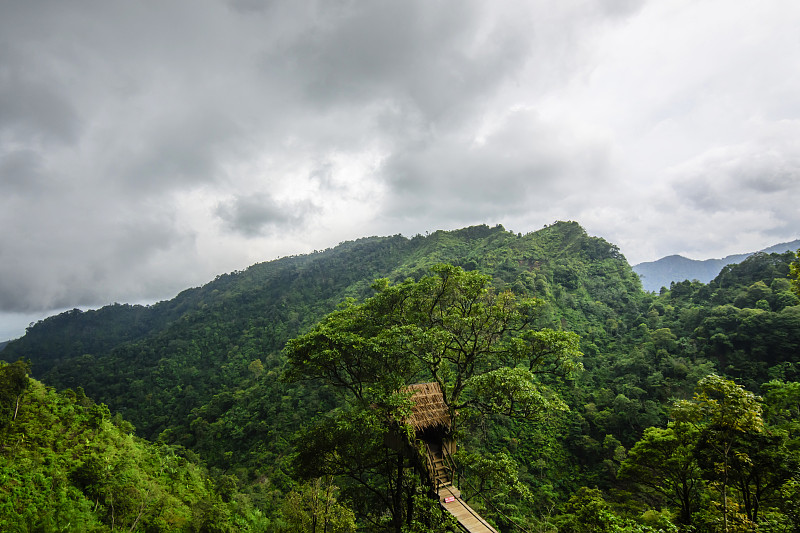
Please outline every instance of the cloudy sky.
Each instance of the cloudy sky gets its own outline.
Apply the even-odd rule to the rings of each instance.
[[[754,250],[798,238],[800,227],[800,3],[795,0],[394,0],[137,0],[0,0],[0,339],[21,335],[28,322],[59,309],[96,307],[113,302],[154,302],[256,262],[328,247],[360,236],[422,233],[484,223],[525,233],[557,220],[577,220],[590,232],[617,244],[632,264],[676,253],[700,259]]]

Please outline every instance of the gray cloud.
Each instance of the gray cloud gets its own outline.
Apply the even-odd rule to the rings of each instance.
[[[646,4],[645,0],[602,0],[600,3],[600,8],[610,15],[621,16],[627,16],[641,9]]]
[[[274,62],[283,65],[282,71],[301,77],[305,93],[309,100],[324,106],[336,104],[361,104],[372,99],[393,101],[398,105],[419,112],[431,121],[462,116],[465,108],[510,76],[523,64],[530,43],[522,28],[510,28],[507,20],[496,20],[504,13],[487,10],[482,2],[446,2],[434,4],[413,1],[382,4],[318,4],[320,11],[309,31],[278,56],[272,56],[268,68],[274,68]]]
[[[25,148],[13,149],[7,153],[0,156],[0,173],[4,191],[9,194],[18,194],[35,193],[41,191],[44,179],[42,172],[42,158],[38,152]]]
[[[21,204],[29,211],[22,215],[18,210],[3,209],[0,218],[3,229],[3,245],[0,249],[0,301],[6,311],[31,312],[43,309],[68,308],[109,303],[121,299],[137,301],[161,298],[164,289],[178,291],[184,284],[174,282],[180,271],[191,272],[191,262],[196,257],[193,235],[180,229],[168,211],[168,206],[150,204],[146,213],[139,212],[143,205],[133,207],[119,203],[112,205],[97,204],[93,198],[47,196],[41,195],[37,204]],[[150,279],[155,275],[152,267],[157,267],[163,275],[158,289],[154,291]],[[170,264],[154,264],[162,253],[171,256]]]
[[[678,176],[673,185],[675,192],[680,200],[705,212],[734,211],[753,209],[768,211],[794,208],[794,200],[800,196],[800,147],[784,146],[766,146],[755,143],[714,149],[686,163],[676,170]]]
[[[268,195],[261,194],[250,196],[241,196],[225,202],[221,202],[214,213],[222,220],[229,231],[237,232],[249,237],[255,236],[278,229],[295,227],[304,223],[306,218],[317,210],[312,202],[300,202],[286,203],[277,201]]]
[[[796,237],[800,124],[800,43],[795,38],[800,12],[792,3],[749,4],[710,0],[673,6],[645,0],[494,2],[361,2],[318,0],[143,1],[135,3],[40,0],[5,3],[0,18],[0,291],[0,312],[45,310],[162,298],[221,273],[280,255],[301,253],[367,234],[412,234],[476,223],[500,223],[524,233],[560,218],[576,220],[620,245],[631,260],[645,260],[684,250],[724,255],[720,242],[741,251]]]
[[[435,139],[431,144],[395,153],[386,162],[381,172],[389,188],[390,199],[387,213],[396,217],[447,217],[448,221],[459,223],[497,215],[515,215],[546,206],[555,197],[565,198],[584,191],[588,187],[601,188],[607,179],[611,155],[609,148],[602,139],[565,136],[556,124],[545,124],[532,111],[519,111],[510,115],[498,129],[479,141],[460,138]]]
[[[249,16],[253,14],[262,14],[269,10],[273,2],[268,0],[228,0],[227,3],[233,10],[241,13],[246,16]]]
[[[0,134],[24,143],[47,142],[74,142],[79,132],[80,122],[78,114],[71,102],[56,90],[50,74],[29,66],[39,64],[35,55],[20,53],[12,44],[6,43],[0,50],[0,100],[3,104],[0,108]]]
[[[173,189],[211,182],[222,178],[222,165],[227,154],[244,138],[230,119],[200,110],[193,115],[169,117],[162,122],[143,124],[135,137],[129,137],[129,144],[118,146],[111,157],[107,157],[108,173],[136,194],[152,194]]]

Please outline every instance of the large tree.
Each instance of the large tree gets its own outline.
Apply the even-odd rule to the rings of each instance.
[[[698,430],[691,424],[673,422],[666,428],[651,427],[646,429],[643,436],[628,453],[622,464],[618,474],[620,478],[631,478],[641,485],[667,499],[668,502],[679,507],[679,522],[686,526],[690,525],[692,513],[699,508],[700,491],[702,483],[701,472],[694,454],[698,434]]]
[[[376,295],[360,304],[350,301],[326,317],[312,331],[287,343],[288,379],[320,378],[351,393],[353,400],[375,403],[413,381],[438,381],[452,416],[469,409],[533,417],[547,409],[564,404],[537,378],[542,374],[567,375],[581,368],[578,336],[571,332],[532,328],[536,313],[542,302],[535,299],[518,300],[512,292],[493,290],[490,276],[441,263],[432,269],[432,274],[416,281],[410,279],[393,286],[385,278],[374,283]]]
[[[370,492],[388,513],[395,531],[413,519],[411,506],[418,484],[405,468],[402,454],[384,450],[378,453],[386,420],[402,420],[410,411],[410,400],[402,388],[415,382],[434,381],[440,384],[454,424],[470,412],[497,413],[534,419],[553,409],[567,409],[556,393],[543,384],[542,374],[567,375],[581,368],[578,338],[574,333],[532,327],[541,301],[519,300],[509,291],[494,291],[490,276],[444,264],[434,267],[431,274],[417,281],[409,279],[393,286],[386,279],[375,281],[376,295],[361,303],[346,301],[308,333],[287,343],[288,366],[285,377],[290,380],[320,379],[344,392],[342,410],[316,425],[301,441],[300,468],[306,475],[336,475],[346,477]],[[358,429],[370,427],[368,436]]]
[[[729,493],[731,485],[735,485],[743,467],[752,463],[746,444],[763,429],[762,408],[760,398],[730,380],[712,374],[700,380],[692,400],[677,401],[672,412],[677,421],[693,425],[699,430],[699,436],[696,453],[701,462],[707,464],[706,472],[710,474],[711,480],[718,485],[722,499],[723,531],[728,532],[730,508]]]

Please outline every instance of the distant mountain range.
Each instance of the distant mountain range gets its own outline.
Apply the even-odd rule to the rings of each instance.
[[[672,255],[650,262],[645,262],[632,266],[633,270],[638,274],[646,291],[655,292],[660,291],[661,287],[669,287],[672,281],[695,280],[707,283],[714,279],[726,265],[740,263],[755,253],[781,253],[800,249],[800,239],[790,242],[777,244],[768,248],[754,252],[732,255],[719,259],[695,260],[678,255]]]

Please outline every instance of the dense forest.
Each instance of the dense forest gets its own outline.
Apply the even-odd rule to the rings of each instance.
[[[571,222],[559,222],[525,235],[483,226],[426,235],[365,238],[316,253],[257,264],[151,306],[115,304],[93,311],[74,310],[39,322],[0,352],[0,477],[0,527],[4,531],[449,531],[453,526],[424,491],[425,481],[385,446],[389,418],[397,421],[408,406],[401,387],[420,381],[441,380],[457,416],[461,489],[469,503],[501,531],[571,532],[576,531],[800,531],[800,305],[795,254],[757,254],[724,269],[712,282],[685,281],[648,293],[617,248]],[[465,338],[482,350],[453,350]],[[500,335],[475,325],[492,323]]]

